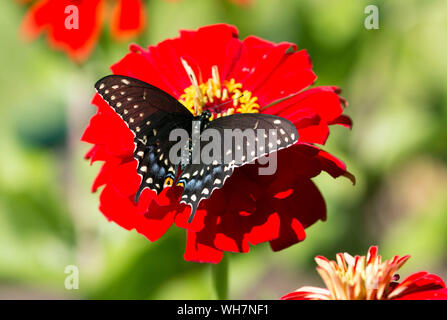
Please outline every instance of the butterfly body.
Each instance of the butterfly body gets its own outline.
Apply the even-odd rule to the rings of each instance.
[[[203,129],[210,120],[210,119],[212,116],[211,112],[207,110],[204,110],[200,115],[196,116],[194,116],[193,121],[200,121],[201,123],[201,129]]]
[[[212,114],[207,109],[195,117],[181,103],[165,92],[145,82],[125,76],[111,75],[100,79],[95,85],[97,92],[125,122],[134,135],[134,157],[137,161],[137,172],[142,179],[135,197],[137,203],[143,190],[149,188],[158,194],[165,188],[177,185],[184,187],[180,202],[191,206],[190,222],[192,220],[200,202],[209,198],[214,190],[221,188],[237,167],[252,162],[258,158],[294,144],[298,138],[297,130],[292,123],[285,119],[273,115],[257,114],[235,114],[210,121]],[[173,161],[171,149],[180,142],[170,139],[170,134],[176,129],[185,131],[189,136],[188,140],[179,145],[185,152],[180,163]],[[225,137],[235,129],[260,131],[261,135],[253,136],[251,141],[247,136],[239,140],[230,135],[231,142],[237,142],[229,144],[216,138]],[[211,158],[205,161],[199,151],[207,148],[213,150]],[[214,138],[205,140],[206,133],[214,133]],[[266,132],[276,133],[274,138]],[[214,155],[220,153],[220,157]]]

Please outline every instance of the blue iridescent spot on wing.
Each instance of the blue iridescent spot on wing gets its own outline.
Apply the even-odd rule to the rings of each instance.
[[[193,190],[196,182],[196,180],[188,180],[190,181],[186,181],[185,189],[189,190]]]
[[[207,174],[204,179],[204,183],[206,184],[210,184],[212,181],[212,176],[211,174]]]
[[[200,191],[203,184],[203,182],[199,180],[195,180],[195,183],[194,188],[196,191]]]
[[[154,174],[158,174],[159,167],[157,163],[154,163],[151,168],[151,170]]]

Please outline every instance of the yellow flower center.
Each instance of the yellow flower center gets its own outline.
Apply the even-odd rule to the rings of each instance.
[[[336,300],[380,300],[389,298],[389,287],[391,282],[395,279],[395,275],[398,270],[409,257],[407,256],[400,260],[397,256],[392,260],[388,260],[382,261],[382,257],[371,250],[367,257],[363,256],[359,256],[353,257],[346,253],[337,255],[337,261],[330,261],[317,257],[316,261],[318,265],[317,270],[325,283],[330,293],[330,298]]]
[[[205,110],[212,112],[212,119],[237,113],[259,113],[260,107],[255,96],[248,90],[244,90],[242,84],[237,82],[233,79],[225,80],[221,82],[217,66],[212,66],[212,77],[205,82],[199,84],[194,73],[186,61],[182,59],[183,65],[191,80],[192,85],[184,89],[184,93],[180,96],[179,101],[195,115],[201,114]]]

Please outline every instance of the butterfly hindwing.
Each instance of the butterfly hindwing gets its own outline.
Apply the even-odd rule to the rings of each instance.
[[[146,188],[156,191],[158,195],[165,187],[173,186],[178,170],[178,165],[175,165],[170,162],[168,157],[170,145],[165,144],[164,147],[153,145],[146,145],[137,140],[135,145],[137,145],[135,155],[138,161],[137,172],[141,177],[141,184],[134,200],[138,202],[141,192]]]
[[[225,181],[233,172],[233,167],[220,164],[214,165],[191,164],[187,166],[180,176],[178,182],[178,183],[183,184],[184,188],[180,202],[191,206],[191,214],[188,221],[191,222],[200,202],[205,199],[209,198],[214,190],[222,187]]]

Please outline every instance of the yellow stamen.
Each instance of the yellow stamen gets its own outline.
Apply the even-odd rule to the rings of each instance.
[[[213,66],[212,68],[212,72],[213,86],[214,84],[213,88],[215,92],[216,97],[220,99],[221,97],[221,89],[220,78],[217,66]]]
[[[200,88],[198,84],[197,79],[195,75],[193,70],[183,58],[181,58],[181,61],[190,79],[196,95],[194,101],[194,108],[195,114],[198,114],[202,112],[202,106],[204,105],[203,100],[203,96]]]
[[[242,84],[235,81],[235,79],[226,80],[221,83],[219,72],[217,66],[212,66],[212,77],[206,81],[199,84],[193,71],[186,61],[182,59],[182,63],[191,80],[192,85],[184,89],[184,93],[180,96],[179,101],[195,115],[199,114],[206,109],[212,112],[211,120],[236,113],[258,113],[260,109],[257,99],[250,91],[244,90]]]

